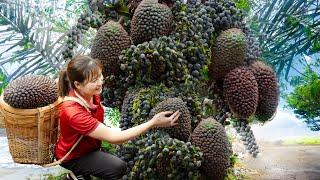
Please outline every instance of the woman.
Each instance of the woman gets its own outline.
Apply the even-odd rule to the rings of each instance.
[[[70,101],[64,101],[61,106],[59,114],[60,122],[60,136],[56,145],[55,154],[56,158],[60,159],[66,155],[83,134],[83,137],[62,163],[61,166],[72,171],[79,179],[91,179],[90,176],[91,175],[104,179],[118,179],[122,177],[126,170],[126,163],[117,157],[107,153],[100,151],[102,139],[103,140],[113,144],[121,144],[133,139],[154,127],[168,127],[176,125],[180,113],[179,111],[173,112],[169,111],[157,113],[152,119],[147,122],[123,131],[116,130],[108,127],[103,124],[103,119],[104,111],[100,101],[100,95],[102,91],[103,80],[101,63],[87,56],[77,56],[68,63],[66,70],[62,71],[59,78],[59,95],[62,97],[71,97],[76,98],[82,102]]]

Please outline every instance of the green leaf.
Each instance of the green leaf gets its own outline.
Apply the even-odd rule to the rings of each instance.
[[[0,25],[6,25],[11,24],[4,18],[0,17]]]
[[[209,80],[210,79],[209,75],[209,71],[208,66],[203,66],[205,67],[201,70],[202,76],[204,79],[205,80]]]
[[[249,12],[251,10],[251,6],[249,0],[234,0],[235,3],[237,8],[244,10],[245,12]]]
[[[300,24],[299,20],[295,17],[291,15],[288,15],[286,19],[285,20],[285,25],[291,26],[292,27],[296,27]]]
[[[310,51],[313,53],[319,52],[320,50],[320,40],[318,39],[317,39],[313,41],[312,46]]]
[[[316,99],[320,97],[320,79],[317,79],[319,80],[315,80],[311,85],[311,89],[310,87],[311,93],[312,98]]]

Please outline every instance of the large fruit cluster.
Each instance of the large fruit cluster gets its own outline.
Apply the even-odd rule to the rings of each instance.
[[[9,83],[5,89],[3,95],[4,97],[4,101],[14,108],[27,109],[32,109],[41,107],[46,106],[53,103],[58,99],[57,92],[57,85],[55,81],[51,78],[47,76],[33,75],[29,75],[16,79]]]
[[[272,69],[260,61],[261,53],[253,35],[245,23],[243,14],[231,0],[210,0],[203,2],[193,0],[186,2],[179,0],[129,0],[125,3],[115,0],[113,4],[92,3],[92,10],[79,19],[79,29],[87,29],[88,24],[93,28],[100,28],[91,49],[91,56],[101,60],[105,65],[106,83],[103,88],[102,99],[105,106],[121,109],[120,127],[124,130],[148,121],[157,112],[167,110],[179,110],[183,112],[179,120],[181,124],[173,129],[158,129],[119,147],[118,154],[130,165],[125,179],[197,179],[201,176],[205,179],[221,179],[225,176],[229,163],[231,152],[224,127],[232,123],[239,133],[249,151],[255,157],[258,153],[258,147],[250,127],[251,119],[256,116],[256,120],[264,122],[273,118],[278,102],[278,88],[275,75]],[[77,29],[70,38],[78,40]],[[70,58],[70,53],[63,53],[66,58]],[[73,41],[69,49],[74,47]]]
[[[201,121],[194,131],[190,137],[190,142],[196,146],[200,147],[201,150],[204,154],[204,160],[201,169],[203,173],[208,179],[212,179],[223,180],[226,174],[226,170],[230,164],[229,158],[232,152],[231,146],[227,140],[227,136],[224,127],[218,122],[213,119],[209,118],[210,119],[205,119]]]
[[[181,180],[188,179],[199,179],[200,175],[201,175],[199,169],[203,160],[203,154],[200,149],[189,142],[184,142],[170,137],[167,133],[156,131],[146,135],[146,137],[137,139],[126,144],[121,147],[117,154],[119,157],[128,162],[128,167],[129,173],[122,178],[125,179],[177,179]]]
[[[188,139],[191,133],[191,117],[188,109],[185,102],[184,102],[179,98],[169,98],[157,104],[157,106],[151,110],[150,114],[150,118],[151,118],[156,114],[163,111],[171,111],[175,112],[175,111],[179,110],[181,114],[179,117],[178,122],[179,123],[176,127],[165,128],[165,130],[171,137],[184,141],[188,141]]]

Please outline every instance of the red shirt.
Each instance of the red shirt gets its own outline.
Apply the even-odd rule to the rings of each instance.
[[[72,159],[78,158],[101,147],[101,141],[90,137],[86,136],[96,129],[99,124],[99,122],[103,123],[104,113],[103,107],[100,102],[100,96],[93,96],[93,103],[94,104],[90,103],[90,108],[91,114],[87,111],[85,107],[74,101],[66,101],[62,103],[59,110],[60,130],[60,136],[55,148],[55,155],[57,159],[61,159],[71,148],[81,136],[81,135],[85,135],[80,142],[64,161],[65,162]],[[70,90],[69,96],[76,97],[74,90]]]

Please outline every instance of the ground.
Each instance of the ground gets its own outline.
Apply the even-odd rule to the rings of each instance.
[[[273,143],[269,143],[260,145],[261,154],[256,158],[252,158],[248,156],[244,157],[242,161],[247,168],[253,169],[258,172],[252,175],[251,174],[251,179],[257,179],[276,180],[280,179],[287,180],[320,180],[320,145],[313,145],[309,146],[303,145],[296,145],[286,146],[278,144]]]
[[[240,163],[238,164],[236,169],[249,176],[249,179],[282,180],[320,180],[320,145],[283,145],[279,143],[267,143],[259,142],[261,152],[257,158],[253,158],[246,153],[243,146],[238,140],[233,143],[235,149],[239,154]],[[9,153],[8,146],[4,131],[0,128],[0,180],[5,179],[26,180],[24,179],[40,180],[47,179],[49,173],[56,175],[66,170],[58,167],[48,168],[42,168],[38,166],[30,166],[20,165],[13,163]]]

